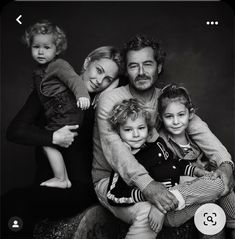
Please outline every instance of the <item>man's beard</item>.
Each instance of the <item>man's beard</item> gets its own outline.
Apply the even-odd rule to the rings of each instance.
[[[143,92],[147,91],[154,87],[155,87],[157,79],[157,75],[153,76],[153,80],[151,77],[144,74],[145,75],[139,75],[134,79],[134,83],[131,83],[132,88],[136,91],[140,93]],[[140,84],[138,84],[138,81],[141,81],[139,80],[144,81],[151,81],[151,82],[150,86],[146,88],[142,88]],[[143,85],[144,87],[144,84]]]

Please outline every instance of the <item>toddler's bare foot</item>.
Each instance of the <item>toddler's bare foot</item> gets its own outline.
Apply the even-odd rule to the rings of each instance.
[[[63,180],[55,177],[53,178],[52,178],[46,181],[41,183],[40,186],[54,187],[59,188],[69,188],[71,187],[71,183],[69,179],[67,179]]]

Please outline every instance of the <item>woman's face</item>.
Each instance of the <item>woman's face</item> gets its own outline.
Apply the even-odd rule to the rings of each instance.
[[[116,63],[114,61],[107,58],[101,58],[103,59],[96,60],[89,63],[86,69],[83,74],[83,79],[89,93],[94,93],[99,92],[105,89],[116,79],[118,72],[118,67]]]

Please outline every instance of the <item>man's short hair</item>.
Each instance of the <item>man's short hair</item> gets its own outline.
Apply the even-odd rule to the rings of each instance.
[[[159,64],[161,64],[163,65],[166,53],[163,50],[160,45],[160,43],[153,38],[149,37],[145,35],[140,34],[135,36],[132,39],[125,44],[123,49],[122,51],[122,55],[124,63],[125,71],[126,69],[127,57],[127,53],[132,50],[140,50],[146,47],[151,47],[154,51],[154,58],[159,66]]]

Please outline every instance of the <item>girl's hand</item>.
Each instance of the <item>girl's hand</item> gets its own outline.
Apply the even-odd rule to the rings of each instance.
[[[85,110],[89,108],[90,104],[90,100],[86,97],[80,97],[77,102],[77,107],[83,109],[81,110]]]
[[[69,126],[65,126],[59,129],[53,133],[52,143],[61,147],[67,148],[73,143],[74,139],[78,134],[79,133],[75,132],[72,131],[78,129],[79,126],[77,125],[71,125]]]

